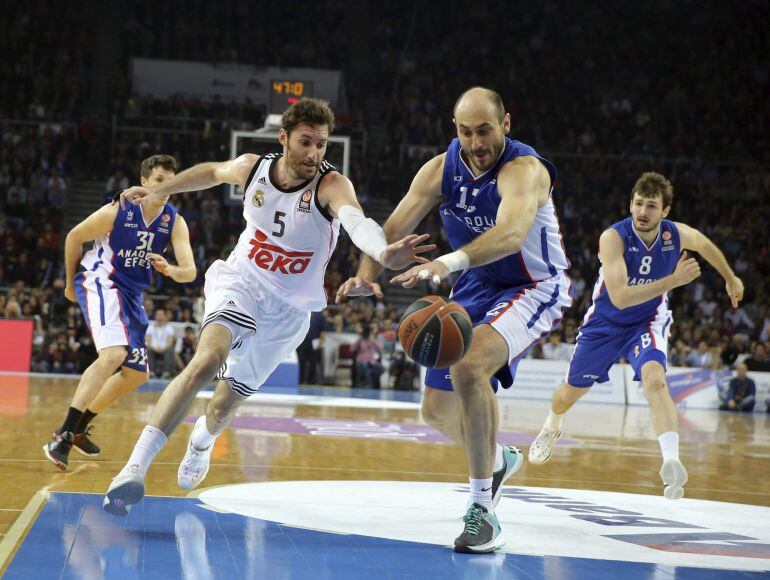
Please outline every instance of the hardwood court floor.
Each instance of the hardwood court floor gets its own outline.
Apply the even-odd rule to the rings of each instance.
[[[439,441],[423,424],[416,408],[357,408],[311,404],[273,404],[246,404],[235,423],[217,442],[205,488],[248,482],[323,480],[371,480],[417,482],[467,482],[462,448]],[[74,379],[0,375],[3,396],[0,405],[0,532],[4,536],[38,491],[104,494],[111,479],[124,464],[160,393],[140,391],[125,398],[94,420],[94,438],[103,451],[95,460],[72,452],[70,472],[62,473],[44,457],[41,448],[63,419],[76,384]],[[524,465],[508,485],[607,491],[657,495],[663,490],[657,473],[660,463],[659,447],[650,425],[647,408],[578,404],[565,421],[563,438],[546,466]],[[770,507],[770,416],[764,414],[744,415],[690,410],[680,416],[681,456],[690,474],[685,497]],[[500,415],[501,439],[522,445],[524,451],[538,431],[548,407],[544,402],[503,400]],[[147,495],[186,497],[176,484],[177,467],[184,453],[191,422],[181,426],[157,458],[149,473]],[[203,413],[207,400],[197,399],[189,411],[190,418]]]

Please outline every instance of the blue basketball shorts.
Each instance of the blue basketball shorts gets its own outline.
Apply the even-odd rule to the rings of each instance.
[[[562,317],[563,310],[571,305],[571,282],[564,272],[545,280],[514,288],[494,288],[473,275],[472,271],[464,273],[465,280],[460,279],[449,298],[466,308],[474,326],[488,324],[500,334],[508,345],[509,363],[498,371],[489,381],[496,392],[499,383],[505,388],[512,386],[518,363],[534,345],[546,338],[557,326]],[[453,391],[450,369],[427,369],[425,382],[427,387],[448,391]]]
[[[148,324],[148,319],[143,306],[142,293],[121,289],[112,280],[97,272],[89,271],[81,271],[74,278],[74,287],[76,296],[97,351],[110,346],[126,346],[127,354],[122,366],[146,373],[148,368],[147,361],[145,337]]]

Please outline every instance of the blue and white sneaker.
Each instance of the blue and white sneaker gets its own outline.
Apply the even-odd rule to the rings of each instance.
[[[130,510],[132,505],[138,503],[143,497],[145,493],[145,476],[138,471],[139,465],[132,465],[121,471],[112,481],[103,502],[103,509],[112,515],[121,516],[127,516]]]

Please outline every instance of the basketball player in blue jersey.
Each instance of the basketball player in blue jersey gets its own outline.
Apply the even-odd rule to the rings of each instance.
[[[397,276],[391,281],[410,288],[427,277],[439,281],[455,271],[464,271],[453,288],[451,298],[466,308],[474,324],[473,339],[468,355],[450,369],[428,369],[422,411],[425,421],[465,447],[470,479],[470,492],[463,533],[455,540],[454,549],[460,552],[492,552],[504,543],[494,509],[501,496],[502,485],[524,462],[519,449],[497,445],[498,410],[494,387],[499,380],[505,388],[512,386],[516,366],[532,346],[547,336],[561,320],[563,309],[571,305],[571,284],[566,274],[569,264],[564,252],[551,194],[556,175],[555,167],[529,146],[507,138],[511,121],[497,92],[475,86],[461,95],[453,109],[457,135],[446,152],[427,162],[417,173],[407,193],[383,227],[390,241],[412,232],[436,204],[449,241],[454,251]],[[373,280],[382,269],[364,256],[357,275],[340,286],[337,297],[383,293]]]
[[[143,305],[142,293],[151,283],[152,269],[181,283],[195,280],[196,271],[186,223],[164,196],[142,207],[122,209],[118,203],[109,201],[70,231],[65,241],[66,299],[79,303],[99,356],[83,373],[63,424],[43,447],[46,457],[62,470],[67,470],[69,452],[73,446],[87,456],[97,456],[101,449],[89,438],[89,423],[99,413],[116,400],[145,383],[148,377],[145,337],[148,321]],[[177,164],[172,156],[155,155],[144,160],[140,166],[141,183],[145,186],[158,185],[174,176]],[[172,265],[160,255],[171,243],[178,265]],[[82,256],[82,244],[94,240],[94,247]]]
[[[672,319],[666,292],[693,281],[701,274],[696,259],[687,257],[687,251],[697,252],[721,274],[732,306],[736,308],[744,293],[743,284],[730,267],[721,251],[703,234],[687,225],[666,220],[673,200],[672,184],[659,173],[647,172],[640,177],[633,188],[630,210],[632,216],[614,224],[601,234],[599,246],[600,269],[593,295],[593,302],[586,313],[580,329],[565,381],[557,389],[552,398],[550,412],[539,435],[529,449],[530,463],[543,464],[550,458],[554,444],[561,434],[563,416],[588,390],[595,382],[607,382],[609,368],[622,357],[629,361],[650,405],[652,424],[658,436],[663,458],[660,474],[664,484],[664,497],[677,500],[683,496],[687,473],[679,458],[679,441],[676,409],[666,383],[667,345]]]

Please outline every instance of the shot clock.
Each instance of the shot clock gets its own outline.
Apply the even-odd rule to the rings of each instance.
[[[275,79],[270,82],[268,109],[268,113],[275,114],[282,114],[289,106],[293,104],[302,97],[313,97],[313,82],[311,81],[292,79]]]

